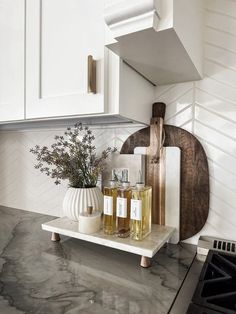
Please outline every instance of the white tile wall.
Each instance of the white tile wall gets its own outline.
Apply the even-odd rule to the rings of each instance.
[[[179,126],[192,131],[199,139],[202,143],[208,156],[210,173],[210,213],[206,224],[200,233],[218,236],[236,240],[236,1],[232,0],[208,0],[204,2],[206,7],[205,30],[204,79],[197,82],[180,84],[162,87],[157,87],[156,96],[157,100],[161,100],[167,104],[166,122],[172,124]],[[189,242],[196,243],[199,234],[188,241]]]
[[[53,141],[55,134],[63,135],[63,129],[51,129],[49,130],[39,130],[15,132],[1,132],[0,141],[0,204],[6,206],[16,208],[58,216],[62,215],[62,202],[67,186],[67,182],[64,182],[60,185],[56,186],[52,179],[41,173],[34,168],[35,160],[35,156],[28,151],[37,144],[42,145],[50,145]],[[126,138],[138,129],[137,127],[123,128],[125,127],[101,127],[98,129],[92,129],[96,139],[95,143],[98,153],[109,146],[115,146],[119,149]]]
[[[206,151],[209,160],[211,193],[210,212],[208,220],[201,233],[214,235],[231,239],[236,239],[236,0],[206,0],[205,38],[204,79],[198,82],[190,82],[173,85],[156,87],[156,100],[167,103],[166,123],[182,127],[195,134],[201,141]],[[9,132],[1,133],[0,148],[0,204],[7,206],[56,215],[60,215],[62,201],[67,185],[55,186],[50,178],[48,178],[34,169],[34,157],[29,153],[29,149],[36,144],[49,144],[56,133],[62,132],[62,130],[37,130],[39,131],[15,132]],[[94,130],[96,137],[96,144],[99,150],[108,145],[114,145],[120,147],[129,134],[133,133],[137,128],[111,128],[106,127]],[[196,244],[198,235],[188,241]]]

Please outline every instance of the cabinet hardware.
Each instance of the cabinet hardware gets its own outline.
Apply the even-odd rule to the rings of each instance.
[[[92,55],[89,55],[88,58],[88,85],[87,89],[88,93],[96,93],[96,60],[94,60]]]

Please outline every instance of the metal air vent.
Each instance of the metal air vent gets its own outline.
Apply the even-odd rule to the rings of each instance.
[[[197,254],[201,256],[205,256],[207,255],[209,250],[213,250],[221,252],[226,252],[231,254],[236,255],[236,241],[226,240],[208,236],[200,236],[198,243],[197,250]]]

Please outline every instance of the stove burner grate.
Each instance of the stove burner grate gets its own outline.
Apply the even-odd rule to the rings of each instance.
[[[203,313],[201,314],[209,313],[213,313],[236,314],[236,256],[230,254],[213,251],[209,251],[206,261],[201,272],[200,279],[192,299],[192,303],[190,305],[187,314]]]

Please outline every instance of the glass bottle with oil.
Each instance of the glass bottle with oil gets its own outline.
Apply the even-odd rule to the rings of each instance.
[[[130,186],[130,182],[126,181],[127,182],[122,182],[122,184],[120,188],[118,188],[117,193],[117,204],[116,208],[117,210],[116,214],[117,218],[117,236],[123,238],[127,238],[130,234],[130,204],[132,192],[132,190]]]
[[[151,231],[151,222],[152,200],[152,187],[146,186],[142,183],[136,183],[136,187],[132,191],[131,207],[130,218],[131,238],[135,240],[141,240],[147,236]]]
[[[117,182],[113,180],[110,180],[110,184],[108,187],[104,187],[104,199],[103,218],[103,229],[105,234],[111,235],[115,233],[116,231],[116,212],[117,186]]]

